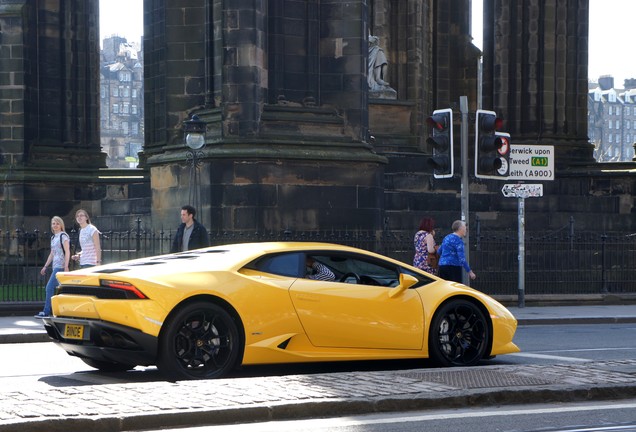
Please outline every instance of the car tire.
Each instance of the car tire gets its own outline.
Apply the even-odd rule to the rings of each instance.
[[[208,302],[195,302],[186,305],[177,311],[165,324],[160,337],[157,366],[160,372],[168,378],[174,380],[220,378],[235,367],[237,361],[240,347],[239,332],[235,322],[228,312],[218,305]]]
[[[123,372],[134,369],[137,365],[123,364],[125,363],[110,362],[106,361],[87,358],[81,358],[81,360],[89,366],[99,370],[103,372]]]
[[[475,304],[466,300],[452,300],[441,306],[432,319],[429,335],[429,354],[432,361],[438,365],[446,367],[451,366],[471,366],[476,364],[484,358],[489,344],[490,332],[488,323],[482,310]]]

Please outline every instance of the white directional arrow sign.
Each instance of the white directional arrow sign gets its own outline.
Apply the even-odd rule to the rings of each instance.
[[[534,197],[543,197],[543,184],[505,184],[502,189],[502,192],[505,197],[525,198]]]

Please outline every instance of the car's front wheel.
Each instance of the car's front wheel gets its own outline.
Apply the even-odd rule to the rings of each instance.
[[[236,323],[226,310],[215,304],[207,302],[194,302],[183,307],[166,322],[161,334],[157,365],[159,371],[170,379],[178,380],[183,379],[204,379],[221,377],[234,367],[238,357],[240,347],[239,334]]]
[[[469,366],[477,364],[486,354],[489,341],[489,328],[487,320],[478,306],[468,300],[452,300],[444,305],[435,313],[431,325],[429,340],[429,351],[431,359],[436,363],[442,366]]]

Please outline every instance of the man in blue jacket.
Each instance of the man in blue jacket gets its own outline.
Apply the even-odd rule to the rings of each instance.
[[[209,246],[209,240],[208,233],[205,227],[195,219],[196,209],[190,205],[186,205],[181,208],[181,223],[176,232],[171,249],[171,253],[190,250],[197,249]]]

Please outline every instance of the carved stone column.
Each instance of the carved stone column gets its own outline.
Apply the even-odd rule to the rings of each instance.
[[[0,47],[3,53],[0,63],[0,99],[3,105],[0,138],[0,174],[4,180],[0,195],[2,222],[0,229],[21,226],[48,226],[51,215],[67,216],[78,201],[99,199],[104,189],[94,184],[98,177],[98,169],[106,167],[106,155],[101,152],[99,125],[99,63],[98,0],[33,1],[29,0],[0,0]]]
[[[542,144],[555,146],[557,168],[562,169],[576,165],[593,163],[593,147],[587,140],[587,84],[589,0],[521,0],[514,2],[506,0],[484,0],[484,108],[495,110],[505,120],[505,129],[510,132],[514,144]]]

